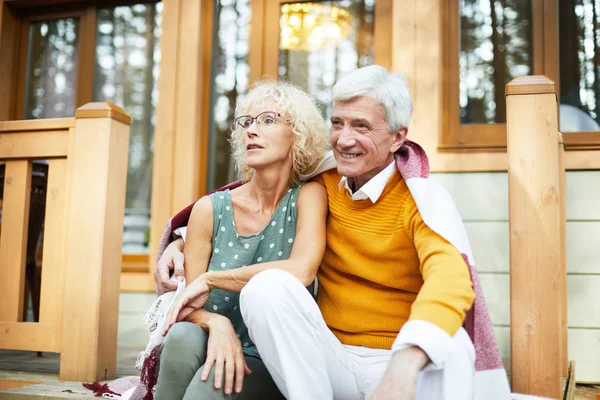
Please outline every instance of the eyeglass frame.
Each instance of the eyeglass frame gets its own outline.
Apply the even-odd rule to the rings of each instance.
[[[281,114],[275,111],[265,111],[260,113],[255,117],[253,117],[249,115],[243,115],[238,117],[234,119],[233,124],[234,129],[238,129],[238,127],[240,119],[245,118],[250,118],[250,125],[247,126],[249,127],[239,126],[239,129],[242,129],[246,131],[250,128],[255,121],[256,121],[257,128],[260,129],[261,124],[258,120],[258,119],[261,115],[268,114],[273,114],[275,115],[275,119],[276,120],[277,116],[281,118]],[[270,127],[275,124],[276,121],[275,121],[271,125],[267,125],[267,128]]]

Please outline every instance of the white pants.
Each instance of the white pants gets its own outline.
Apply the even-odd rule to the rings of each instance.
[[[343,345],[328,328],[316,303],[305,287],[293,275],[281,270],[267,270],[253,277],[242,291],[240,299],[242,316],[265,364],[282,394],[288,399],[294,400],[323,399],[336,399],[349,400],[366,398],[374,389],[382,377],[391,358],[391,351]],[[442,369],[427,367],[419,373],[417,386],[417,400],[469,400],[473,398],[474,354],[473,346],[465,330],[461,327],[454,337],[454,348]]]

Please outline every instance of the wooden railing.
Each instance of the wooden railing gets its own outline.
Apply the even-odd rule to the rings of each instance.
[[[510,317],[512,390],[516,392],[552,398],[563,399],[562,378],[567,376],[567,318],[566,293],[565,204],[565,186],[564,147],[562,137],[558,130],[558,114],[557,97],[554,83],[544,76],[526,76],[511,81],[506,87],[508,156],[510,256]]]
[[[0,122],[0,162],[5,163],[5,172],[0,243],[0,349],[43,351],[60,353],[60,379],[79,381],[104,380],[115,376],[116,362],[119,286],[130,117],[121,109],[109,103],[89,103],[77,109],[75,118]],[[48,159],[48,176],[44,230],[39,322],[23,322],[23,296],[32,160]]]

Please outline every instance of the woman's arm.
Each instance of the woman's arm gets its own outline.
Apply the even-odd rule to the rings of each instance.
[[[245,361],[241,344],[231,323],[228,318],[201,308],[208,299],[210,292],[207,286],[204,294],[191,298],[198,288],[202,289],[203,282],[197,278],[207,271],[212,251],[213,221],[213,210],[211,198],[204,196],[194,206],[189,221],[184,252],[186,262],[185,275],[188,284],[181,297],[173,307],[172,312],[176,310],[177,320],[184,319],[197,325],[209,332],[209,338],[207,346],[207,357],[202,374],[201,379],[206,382],[214,363],[215,371],[214,387],[219,390],[224,381],[224,393],[231,394],[233,389],[239,393],[242,389],[244,375],[251,373]],[[170,311],[167,320],[167,330],[175,321]]]
[[[213,219],[213,209],[211,200],[207,195],[196,202],[191,213],[188,226],[184,251],[184,256],[186,265],[185,272],[186,281],[190,282],[207,271],[212,249]]]
[[[196,202],[192,210],[189,221],[186,238],[186,243],[184,249],[184,257],[186,261],[185,276],[188,285],[192,284],[194,280],[207,271],[212,249],[213,219],[213,208],[211,199],[206,195]],[[208,324],[214,314],[200,308],[208,298],[207,292],[206,299],[202,298],[203,302],[197,308],[190,304],[181,311],[179,320],[183,319],[196,324],[207,330],[209,329]]]
[[[298,214],[298,219],[296,229],[296,236],[289,259],[256,264],[247,267],[224,271],[209,271],[201,275],[200,280],[205,280],[210,289],[215,288],[235,292],[239,292],[253,276],[262,271],[269,269],[283,269],[296,277],[306,286],[310,285],[313,281],[320,264],[325,249],[326,237],[326,221],[328,209],[326,188],[318,182],[309,182],[301,188],[296,205]]]
[[[198,310],[207,302],[211,289],[216,288],[233,292],[239,292],[253,276],[264,270],[277,268],[290,272],[306,286],[312,283],[320,264],[325,248],[326,238],[327,196],[325,187],[318,182],[309,182],[301,190],[296,203],[298,215],[296,230],[296,236],[289,260],[278,261],[252,265],[248,267],[225,271],[211,271],[203,273],[192,281],[188,281],[188,285],[172,307],[167,317],[166,333],[172,324],[184,318],[193,310]],[[205,254],[200,251],[193,251],[185,248],[185,256],[188,264],[186,268],[186,277],[201,270],[197,264],[191,268],[192,258],[198,262],[203,259],[198,255]],[[188,238],[189,242],[186,246],[192,245],[193,237],[188,232]],[[209,216],[197,213],[203,219]],[[205,241],[209,233],[205,231],[204,236]],[[203,237],[199,235],[197,240],[201,241]],[[205,250],[208,255],[211,249]],[[204,266],[209,262],[206,258]]]

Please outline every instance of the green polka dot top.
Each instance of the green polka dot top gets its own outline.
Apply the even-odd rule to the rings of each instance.
[[[214,220],[213,227],[212,246],[213,250],[209,263],[208,271],[222,271],[245,267],[249,265],[289,258],[296,234],[297,213],[296,208],[296,202],[301,185],[295,188],[289,189],[267,225],[258,233],[251,235],[240,235],[236,230],[232,209],[231,195],[229,190],[214,193],[210,195],[213,207]],[[204,308],[208,311],[220,314],[230,319],[242,345],[244,354],[254,356],[259,356],[256,347],[251,341],[241,315],[239,305],[239,293],[213,289]]]

